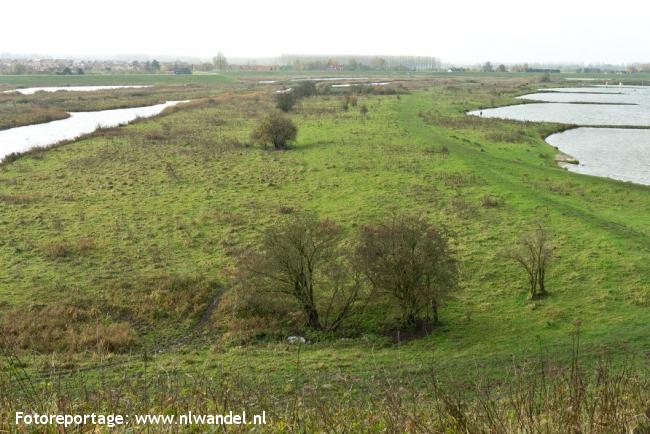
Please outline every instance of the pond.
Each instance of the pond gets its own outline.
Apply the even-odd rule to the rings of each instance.
[[[549,136],[546,141],[563,152],[572,156],[578,160],[580,164],[563,164],[563,166],[574,172],[605,177],[642,184],[650,185],[650,130],[644,129],[627,129],[605,128],[582,127]]]
[[[62,141],[71,140],[90,133],[102,127],[113,127],[128,123],[138,118],[150,117],[161,113],[164,109],[188,101],[170,101],[150,106],[87,112],[71,112],[69,118],[46,123],[24,126],[0,131],[0,160],[11,153],[24,152],[36,147],[45,147]]]
[[[582,127],[552,135],[547,138],[547,142],[578,160],[580,164],[564,164],[563,166],[574,172],[650,185],[650,87],[632,86],[603,86],[545,89],[537,93],[520,96],[521,100],[542,101],[488,109],[471,111],[469,115],[524,121],[559,123],[577,125]],[[642,128],[617,128],[615,127],[644,127]]]

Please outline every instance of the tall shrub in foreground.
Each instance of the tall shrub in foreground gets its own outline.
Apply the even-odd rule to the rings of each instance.
[[[278,112],[274,111],[266,115],[255,128],[251,134],[252,141],[265,147],[271,143],[275,149],[284,149],[287,143],[295,139],[298,131],[296,125],[288,118]]]
[[[402,215],[376,225],[369,225],[362,228],[356,254],[356,263],[377,291],[395,302],[401,310],[403,326],[417,326],[424,321],[436,323],[439,321],[439,309],[441,302],[447,294],[458,286],[458,264],[449,242],[448,235],[445,229],[430,224],[420,217]]]
[[[352,272],[341,247],[341,232],[338,226],[330,220],[321,220],[311,213],[297,213],[278,221],[265,231],[261,244],[256,249],[245,252],[240,258],[239,267],[243,275],[242,282],[250,290],[285,297],[301,311],[306,325],[313,330],[331,331],[339,328],[344,320],[352,314],[361,298],[363,288],[360,279]]]

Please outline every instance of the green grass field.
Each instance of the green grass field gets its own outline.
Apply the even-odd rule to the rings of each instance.
[[[535,75],[415,76],[404,82],[409,93],[388,96],[366,95],[358,99],[370,109],[366,117],[354,109],[343,112],[339,95],[319,96],[301,100],[290,116],[299,127],[298,141],[287,151],[265,151],[247,144],[256,120],[273,106],[268,89],[231,84],[228,93],[213,89],[218,83],[237,82],[237,77],[191,75],[188,82],[202,84],[191,93],[210,92],[200,103],[23,158],[0,167],[0,329],[12,351],[21,358],[28,373],[95,367],[100,359],[123,363],[102,375],[142,372],[141,354],[165,348],[150,362],[160,370],[235,372],[278,391],[308,383],[333,400],[351,383],[359,395],[377,379],[419,382],[434,375],[455,381],[482,377],[505,380],[512,364],[542,357],[559,364],[571,359],[572,335],[579,323],[582,355],[588,365],[606,353],[618,363],[631,358],[638,365],[647,364],[650,297],[650,187],[569,173],[554,164],[555,151],[543,138],[563,126],[467,117],[466,110],[516,102],[513,98],[540,86]],[[358,227],[398,212],[418,214],[451,228],[462,265],[462,285],[441,310],[442,325],[427,337],[396,343],[383,333],[381,323],[394,314],[372,307],[340,335],[324,336],[272,324],[259,324],[229,317],[232,296],[227,292],[237,249],[254,246],[263,229],[281,215],[283,207],[315,211],[340,223],[351,237]],[[538,220],[553,232],[557,258],[548,275],[549,298],[529,301],[525,275],[501,253]],[[109,84],[105,77],[0,77],[0,83],[14,85]],[[299,349],[286,344],[287,334],[303,332],[314,342]],[[110,84],[150,83],[152,77],[114,76]],[[155,76],[156,83],[179,84],[189,77]],[[494,198],[496,206],[484,206],[484,197]]]
[[[231,80],[228,76],[221,74],[195,74],[191,75],[183,74],[108,74],[104,75],[98,74],[85,74],[83,75],[0,75],[0,84],[7,88],[14,87],[59,86],[107,85],[161,85],[198,83],[203,84],[211,84],[227,82]]]

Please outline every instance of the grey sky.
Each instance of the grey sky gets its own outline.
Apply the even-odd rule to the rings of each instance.
[[[83,0],[5,0],[0,7],[0,52],[107,56],[117,54],[178,55],[210,57],[218,51],[234,57],[275,56],[285,53],[304,54],[403,54],[436,56],[447,62],[608,62],[613,63],[650,62],[650,32],[648,28],[650,2],[626,0],[610,1],[559,0],[425,1],[408,0],[382,1],[328,0],[318,2],[291,0],[250,1],[149,0],[114,0],[110,2]]]

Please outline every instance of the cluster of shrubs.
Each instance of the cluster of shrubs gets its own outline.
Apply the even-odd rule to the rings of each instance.
[[[347,94],[342,97],[341,103],[341,107],[343,111],[348,111],[352,107],[358,107],[358,97],[353,94]],[[368,112],[368,108],[365,104],[361,104],[358,109],[360,114],[366,116]]]
[[[294,87],[276,94],[276,107],[282,111],[287,112],[291,111],[294,106],[299,99],[317,95],[317,90],[315,82],[311,81],[304,81],[297,83]]]
[[[276,107],[283,112],[290,112],[298,101],[303,98],[318,95],[328,95],[332,93],[332,88],[330,83],[326,82],[317,84],[312,81],[301,81],[291,88],[279,92],[275,94]],[[357,95],[399,95],[407,92],[405,88],[401,84],[396,87],[390,86],[356,85],[344,88],[338,88],[337,93],[344,93],[343,98],[343,106],[346,112],[349,106],[356,107]]]
[[[288,143],[294,140],[297,136],[298,129],[294,122],[277,109],[266,114],[259,122],[251,133],[251,142],[266,147],[271,144],[275,150],[280,150],[285,149]],[[295,103],[296,94],[301,97],[311,95],[311,90],[295,91],[277,94],[277,107],[286,112],[290,110]],[[357,107],[358,101],[357,97],[353,95],[346,95],[342,101],[342,110],[347,111],[350,106]],[[361,104],[358,109],[360,114],[365,117],[369,111],[368,107],[364,104]],[[307,89],[313,89],[310,85]],[[310,81],[305,83],[313,84]]]
[[[264,232],[261,245],[240,253],[235,282],[235,294],[239,304],[236,316],[287,316],[287,305],[300,323],[314,331],[335,331],[373,304],[380,302],[393,308],[403,328],[422,328],[439,322],[439,308],[446,295],[458,287],[459,267],[447,230],[429,223],[419,216],[399,215],[379,223],[362,226],[354,239],[344,239],[342,229],[332,220],[318,218],[314,213],[298,212],[284,216]]]

